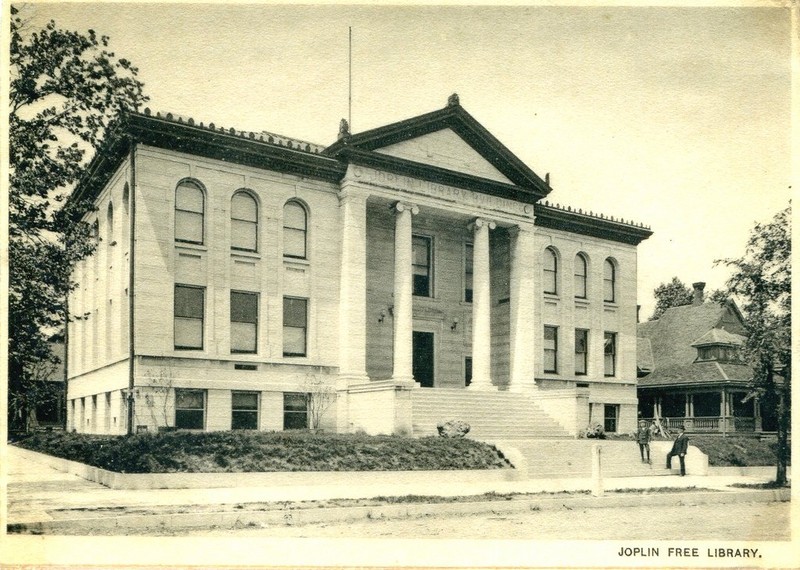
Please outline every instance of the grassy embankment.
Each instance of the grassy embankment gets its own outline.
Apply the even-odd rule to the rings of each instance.
[[[508,462],[495,447],[473,440],[437,437],[415,438],[392,436],[381,436],[321,434],[298,431],[294,432],[176,432],[122,436],[105,436],[57,432],[36,434],[15,443],[21,447],[117,472],[134,473],[207,472],[340,471],[444,470],[501,469],[510,467]]]

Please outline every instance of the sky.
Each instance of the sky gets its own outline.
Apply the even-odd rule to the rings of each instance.
[[[335,141],[340,119],[348,116],[348,28],[352,28],[352,132],[358,132],[442,108],[451,93],[459,93],[461,105],[542,178],[550,172],[551,202],[644,223],[655,233],[638,247],[638,300],[643,320],[654,311],[653,288],[677,275],[686,285],[703,280],[709,289],[722,288],[730,272],[713,264],[716,259],[741,256],[755,221],[767,221],[790,202],[791,27],[789,8],[564,7],[418,6],[386,7],[342,5],[59,3],[32,3],[23,8],[33,27],[54,19],[59,27],[81,31],[91,28],[110,37],[113,51],[137,65],[153,111],[171,112],[230,128],[273,132],[326,145]]]

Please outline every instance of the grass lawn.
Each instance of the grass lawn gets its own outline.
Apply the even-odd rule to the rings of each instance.
[[[728,437],[693,435],[689,434],[689,444],[697,447],[709,457],[709,465],[714,466],[770,466],[777,465],[776,441],[762,440],[752,437],[738,437],[734,436]]]
[[[353,434],[325,434],[302,431],[290,432],[238,432],[174,432],[125,436],[106,436],[60,432],[38,433],[15,442],[20,447],[118,472],[133,473],[206,472],[343,471],[358,471],[495,469],[510,468],[509,463],[495,447],[469,439],[435,437],[415,438],[392,436],[372,436]]]

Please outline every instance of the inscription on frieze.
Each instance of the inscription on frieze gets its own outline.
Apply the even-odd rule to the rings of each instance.
[[[363,183],[403,190],[417,193],[447,201],[454,202],[459,204],[529,216],[533,213],[533,206],[508,199],[445,185],[430,181],[413,178],[405,175],[382,171],[360,166],[352,165],[351,170],[354,179]]]

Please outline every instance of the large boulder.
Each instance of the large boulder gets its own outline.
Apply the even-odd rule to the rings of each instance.
[[[440,422],[437,426],[437,429],[440,436],[454,438],[463,438],[470,430],[470,426],[468,423],[458,420],[449,420],[444,422]]]

